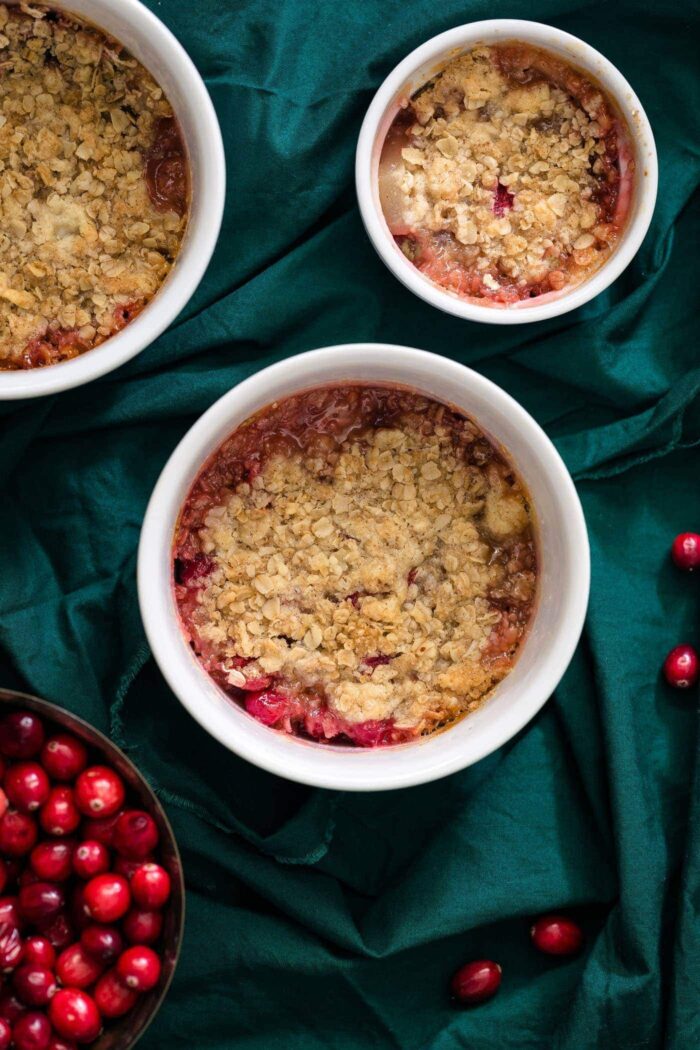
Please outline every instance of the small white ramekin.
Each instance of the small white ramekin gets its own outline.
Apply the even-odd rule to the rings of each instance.
[[[582,630],[589,593],[589,547],[583,513],[573,482],[552,443],[531,416],[504,391],[477,373],[453,361],[418,349],[363,342],[311,351],[269,367],[240,383],[212,406],[185,435],[164,468],[149,502],[142,530],[138,558],[138,587],[141,613],[153,654],[171,688],[194,718],[219,741],[245,759],[277,775],[319,787],[349,790],[377,790],[406,787],[432,780],[473,764],[506,742],[532,718],[555,689],[570,660]],[[536,516],[538,537],[539,591],[533,620],[515,667],[481,708],[448,730],[409,744],[371,750],[303,741],[263,726],[223,693],[200,666],[183,635],[176,606],[172,578],[172,542],[179,511],[201,466],[233,430],[258,410],[276,400],[315,386],[345,382],[394,383],[407,386],[452,404],[472,417],[508,454],[529,491]]]
[[[176,262],[163,285],[145,309],[121,331],[99,346],[69,361],[36,369],[0,372],[0,400],[21,399],[56,393],[88,382],[115,369],[139,353],[157,338],[176,317],[191,297],[205,272],[218,238],[225,198],[225,161],[221,132],[214,108],[202,78],[184,49],[162,22],[138,0],[50,0],[49,5],[84,18],[122,43],[150,72],[168,97],[180,126],[187,152],[190,176],[190,213],[188,225]]]
[[[650,124],[636,94],[621,73],[603,55],[578,38],[549,25],[519,19],[493,19],[463,25],[437,35],[410,53],[387,77],[372,100],[361,129],[356,152],[356,185],[360,211],[368,234],[382,261],[404,285],[431,305],[462,318],[491,324],[522,324],[551,318],[579,307],[607,288],[631,262],[646,235],[653,213],[657,190],[658,170],[655,144]],[[479,44],[493,44],[512,40],[525,42],[548,50],[580,70],[592,75],[614,100],[630,128],[636,168],[635,182],[626,224],[618,245],[603,266],[587,280],[572,288],[511,304],[484,304],[443,289],[421,273],[403,254],[392,235],[382,213],[378,185],[379,159],[385,136],[401,104],[455,58]]]

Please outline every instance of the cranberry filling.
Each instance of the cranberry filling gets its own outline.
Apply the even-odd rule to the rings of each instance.
[[[174,118],[159,118],[156,124],[155,138],[145,157],[145,177],[150,198],[155,208],[161,211],[173,210],[180,215],[184,215],[187,204],[187,173],[184,147],[178,126]]]
[[[196,586],[208,575],[212,572],[215,566],[213,560],[203,553],[199,552],[189,559],[177,558],[175,564],[175,579],[177,583],[187,587]]]
[[[509,191],[507,187],[503,185],[499,182],[496,187],[494,194],[493,210],[495,215],[501,217],[509,210],[513,207],[514,195]]]
[[[350,742],[362,747],[375,747],[407,742],[415,738],[416,732],[409,728],[397,728],[392,720],[369,720],[362,722],[350,722],[333,713],[318,697],[296,696],[271,690],[246,695],[244,706],[247,712],[263,724],[317,740],[342,744]]]

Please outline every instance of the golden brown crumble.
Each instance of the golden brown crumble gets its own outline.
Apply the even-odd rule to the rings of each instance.
[[[71,17],[42,7],[8,8],[0,5],[0,220],[0,368],[31,367],[72,356],[101,342],[130,319],[156,292],[171,268],[184,232],[186,214],[154,208],[144,176],[144,161],[163,121],[172,121],[172,110],[162,90],[142,66],[115,41]]]
[[[603,92],[565,64],[538,49],[517,45],[480,46],[450,62],[440,75],[412,99],[406,112],[400,113],[386,141],[381,190],[388,222],[407,253],[427,275],[460,293],[510,301],[575,284],[604,263],[618,234],[620,124]]]
[[[215,654],[232,688],[270,678],[304,692],[321,692],[333,712],[350,723],[392,719],[395,725],[425,733],[473,709],[509,670],[533,599],[535,580],[530,513],[526,497],[511,469],[471,422],[418,395],[407,395],[422,406],[415,416],[398,412],[387,426],[362,426],[330,448],[327,432],[301,451],[288,445],[268,457],[251,481],[243,480],[225,489],[223,498],[211,497],[212,484],[206,480],[193,502],[197,512],[179,535],[185,546],[195,537],[197,551],[211,563],[197,582],[196,600],[185,617],[197,650]],[[465,441],[482,451],[469,458],[465,452]],[[458,418],[461,437],[456,441],[454,418]],[[514,619],[503,611],[521,610]]]

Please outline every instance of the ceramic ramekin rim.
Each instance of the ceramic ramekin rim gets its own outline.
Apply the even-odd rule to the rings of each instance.
[[[85,384],[114,370],[147,348],[175,319],[190,299],[203,277],[217,242],[224,211],[226,180],[225,154],[221,130],[211,98],[200,74],[184,48],[164,23],[139,0],[112,0],[112,6],[123,22],[137,28],[148,39],[149,47],[158,51],[159,56],[187,85],[188,104],[197,114],[197,148],[207,161],[200,166],[197,195],[206,201],[206,207],[200,209],[195,224],[191,218],[178,258],[166,281],[140,315],[121,331],[98,347],[72,360],[40,369],[0,372],[0,401],[26,399],[58,393]],[[186,137],[186,146],[191,148],[192,140]],[[61,6],[60,0],[51,0],[57,6]],[[94,23],[99,25],[99,12]]]
[[[590,552],[584,516],[573,481],[552,442],[528,412],[496,384],[459,363],[419,349],[387,344],[364,343],[341,345],[310,351],[270,366],[241,382],[215,402],[194,424],[174,450],[159,477],[146,510],[138,552],[138,592],[143,623],[154,657],[172,690],[199,725],[235,753],[267,771],[304,784],[331,789],[370,791],[407,787],[434,780],[472,764],[506,743],[533,718],[555,689],[571,659],[584,625],[590,582]],[[559,643],[545,665],[538,669],[536,686],[526,685],[516,704],[484,731],[478,747],[472,742],[468,757],[441,743],[459,730],[458,726],[422,742],[391,748],[362,751],[301,742],[262,726],[235,705],[228,702],[221,717],[213,715],[207,695],[216,688],[196,662],[182,636],[172,591],[156,569],[166,553],[169,560],[175,524],[184,496],[195,475],[212,450],[212,440],[240,410],[248,411],[246,400],[260,401],[259,393],[283,377],[289,378],[289,394],[329,380],[313,378],[322,361],[361,355],[381,355],[388,366],[436,368],[458,384],[465,383],[508,410],[537,452],[538,462],[553,483],[566,523],[564,541],[568,550],[576,553],[558,630]],[[396,383],[412,383],[397,376]]]
[[[358,139],[355,164],[356,189],[361,216],[368,235],[377,253],[388,268],[410,291],[437,308],[466,320],[503,325],[530,323],[555,317],[582,306],[607,288],[627,267],[641,246],[653,216],[658,184],[658,162],[653,132],[641,102],[626,79],[610,60],[580,38],[548,24],[528,20],[500,18],[467,23],[442,32],[417,47],[396,66],[379,87],[366,113]],[[572,51],[572,63],[600,78],[604,76],[614,84],[611,93],[628,120],[639,160],[643,160],[645,170],[637,175],[632,207],[636,206],[636,213],[630,216],[621,242],[603,266],[587,280],[559,296],[543,303],[529,302],[521,308],[483,306],[448,292],[422,275],[396,247],[381,212],[375,190],[373,159],[378,130],[388,109],[417,70],[447,54],[482,41],[494,40],[522,39],[546,49],[558,45]]]

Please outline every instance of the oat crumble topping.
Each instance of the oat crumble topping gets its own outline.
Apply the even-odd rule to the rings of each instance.
[[[176,535],[176,594],[191,643],[206,667],[229,692],[295,694],[329,711],[332,718],[305,728],[313,737],[353,736],[353,726],[388,723],[396,730],[389,742],[432,731],[471,711],[510,669],[529,616],[535,588],[535,557],[528,500],[507,462],[471,421],[434,401],[409,392],[348,386],[311,392],[273,406],[234,435],[197,482],[189,498]],[[306,712],[296,708],[279,720],[303,721]]]
[[[97,345],[126,324],[154,295],[169,272],[180,245],[186,223],[186,177],[183,148],[171,108],[160,87],[121,44],[71,16],[44,7],[0,8],[0,369],[30,368],[65,360]]]
[[[480,46],[454,60],[399,113],[387,136],[380,165],[380,188],[385,216],[403,251],[428,277],[462,295],[508,302],[558,290],[581,281],[602,265],[615,245],[628,206],[632,167],[624,124],[601,89],[554,56],[526,44]]]

